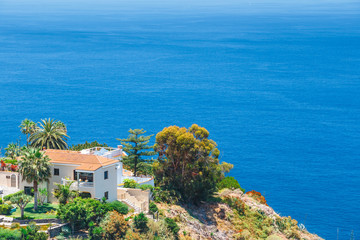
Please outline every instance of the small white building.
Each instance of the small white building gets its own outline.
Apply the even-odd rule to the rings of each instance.
[[[69,181],[76,181],[72,184],[71,188],[80,192],[81,193],[87,193],[91,198],[101,199],[104,197],[110,201],[117,200],[117,196],[118,174],[122,174],[122,164],[119,160],[124,154],[120,146],[117,148],[93,148],[80,151],[58,150],[48,149],[50,150],[45,150],[45,154],[50,158],[52,175],[49,182],[42,183],[39,187],[46,187],[48,190],[48,201],[53,203],[57,201],[52,194],[57,187],[54,183],[59,183],[64,184]],[[30,194],[33,184],[20,180],[19,188]]]

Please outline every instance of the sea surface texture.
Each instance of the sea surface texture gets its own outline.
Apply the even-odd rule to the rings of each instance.
[[[190,127],[194,122],[206,128],[221,150],[221,160],[235,164],[231,173],[247,191],[257,190],[265,196],[270,206],[285,217],[289,215],[306,225],[308,230],[328,239],[342,239],[350,239],[352,229],[356,240],[360,235],[360,11],[360,1],[295,1],[228,1],[78,1],[26,1],[0,0],[0,146],[4,148],[10,142],[26,139],[20,133],[18,126],[25,117],[36,121],[49,117],[59,119],[67,124],[70,144],[96,140],[114,146],[120,143],[115,138],[127,138],[129,128],[144,128],[151,135],[170,125]]]

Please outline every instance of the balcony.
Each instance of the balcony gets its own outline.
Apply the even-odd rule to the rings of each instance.
[[[70,190],[80,191],[84,191],[88,189],[88,188],[92,188],[94,187],[94,183],[92,182],[87,182],[85,181],[83,182],[79,180],[79,181],[74,180],[70,180],[62,178],[61,181],[62,184],[64,185],[69,182],[74,182],[71,185]]]

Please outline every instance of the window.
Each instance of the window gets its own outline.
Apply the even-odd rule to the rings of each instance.
[[[104,174],[104,179],[108,179],[108,171],[105,171]]]
[[[33,187],[25,186],[24,189],[24,193],[27,195],[34,196],[34,189],[33,191],[34,188]]]
[[[54,176],[59,176],[59,169],[58,168],[54,168]]]
[[[73,176],[74,180],[77,180],[77,175],[76,170],[73,171],[74,177]]]
[[[104,194],[105,199],[108,199],[108,192],[107,190]]]

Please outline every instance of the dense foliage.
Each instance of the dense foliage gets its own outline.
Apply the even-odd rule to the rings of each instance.
[[[129,211],[129,209],[127,205],[121,202],[117,201],[112,201],[114,202],[107,203],[107,204],[111,210],[114,210],[121,214],[126,215]]]
[[[37,201],[38,193],[38,184],[45,181],[49,180],[51,176],[50,164],[50,158],[43,153],[40,149],[32,148],[27,148],[24,152],[21,163],[19,167],[19,172],[22,176],[22,180],[25,180],[26,182],[33,183],[34,189],[34,210],[37,211],[38,199]]]
[[[154,202],[150,202],[149,207],[149,209],[150,213],[154,213],[153,214],[157,212],[158,211],[158,207],[157,206]]]
[[[0,239],[3,240],[20,240],[21,238],[21,232],[18,230],[11,230],[3,228],[0,228]]]
[[[12,206],[5,203],[6,204],[0,204],[0,215],[9,215],[12,208]]]
[[[87,228],[90,222],[94,222],[95,224],[99,224],[101,220],[111,208],[108,205],[100,202],[100,201],[90,198],[83,199],[83,198],[78,197],[64,205],[60,205],[59,209],[57,212],[57,216],[61,219],[70,223],[73,229],[80,229]]]
[[[3,197],[4,202],[5,201],[9,201],[12,197],[16,196],[21,195],[24,193],[24,190],[20,190],[20,191],[7,195]]]
[[[180,229],[176,222],[171,218],[165,218],[165,222],[167,225],[167,226],[174,235],[177,236],[178,233]]]
[[[28,147],[29,145],[29,139],[30,135],[36,132],[37,128],[37,127],[36,123],[29,119],[24,119],[19,127],[21,132],[22,133],[26,135],[27,145]]]
[[[244,192],[246,191],[242,188],[241,187],[237,180],[233,177],[230,177],[228,176],[224,178],[217,184],[218,189],[220,190],[226,188],[234,190],[235,189],[241,189],[242,192]]]
[[[148,219],[143,212],[139,214],[134,217],[134,225],[136,229],[140,232],[144,232],[147,231],[148,227],[147,228]]]
[[[102,144],[97,142],[97,141],[90,142],[90,143],[86,141],[85,143],[81,144],[72,145],[69,149],[70,150],[76,151],[80,151],[84,149],[87,149],[95,147],[107,147],[109,146],[105,143]]]
[[[135,180],[131,179],[124,179],[123,182],[124,183],[123,187],[126,188],[137,188],[139,185]]]
[[[5,149],[5,156],[11,159],[17,159],[15,158],[21,155],[21,148],[19,143],[10,143]]]
[[[60,121],[52,119],[42,119],[38,125],[35,132],[29,136],[29,141],[32,147],[37,147],[41,149],[45,148],[48,149],[67,149],[68,146],[66,141],[68,137],[66,128],[65,124]]]
[[[78,196],[78,192],[74,190],[71,189],[71,185],[76,181],[69,181],[64,184],[55,183],[55,184],[57,187],[54,191],[53,193],[54,197],[58,199],[60,205],[61,204],[66,204],[69,200],[74,198]]]
[[[27,204],[31,201],[32,201],[32,197],[23,193],[19,194],[15,194],[10,198],[10,202],[13,204],[17,205],[20,208],[21,212],[21,219],[25,218],[24,217],[24,210]]]
[[[125,235],[128,228],[129,227],[127,222],[122,215],[115,211],[110,211],[106,216],[102,222],[101,220],[100,226],[103,230],[103,234],[102,239],[109,240],[118,239],[122,239]]]
[[[224,176],[224,172],[218,158],[220,153],[215,142],[209,138],[209,133],[206,129],[194,124],[189,129],[172,126],[165,128],[156,135],[156,140],[155,149],[159,155],[158,161],[153,164],[156,184],[163,189],[176,191],[183,201],[196,203],[202,200],[208,199],[217,189],[217,184]]]
[[[147,132],[142,129],[133,129],[135,130],[130,129],[129,131],[130,135],[125,139],[118,139],[124,146],[123,150],[127,153],[127,156],[123,157],[122,161],[125,167],[129,170],[133,171],[135,177],[139,173],[143,174],[147,174],[151,173],[151,165],[154,160],[144,157],[152,156],[156,154],[154,151],[149,151],[154,147],[148,145],[152,135],[146,136],[142,136]]]
[[[40,230],[40,226],[38,226],[34,223],[33,222],[29,224],[28,225],[26,228],[21,228],[22,239],[35,240],[47,240],[48,238],[48,237],[47,233],[39,231]]]

